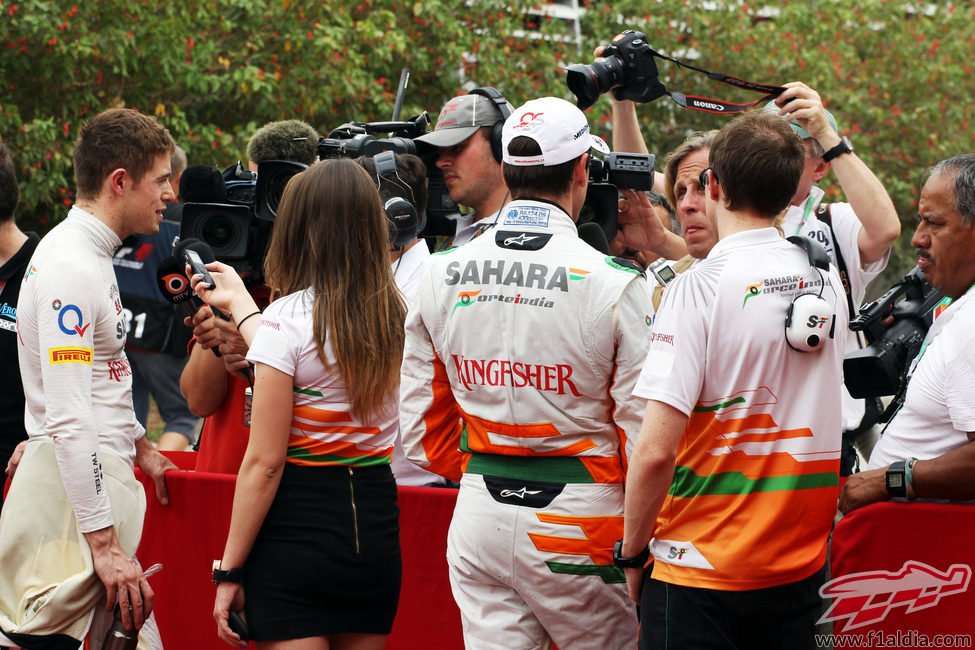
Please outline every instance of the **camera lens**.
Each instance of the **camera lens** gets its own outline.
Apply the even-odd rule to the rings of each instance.
[[[575,64],[568,67],[566,81],[570,90],[577,98],[577,105],[580,110],[585,110],[595,104],[599,95],[605,93],[624,82],[624,73],[622,61],[617,56],[611,56],[603,60],[597,61],[590,65],[580,64]]]
[[[583,64],[575,64],[567,67],[567,76],[566,81],[570,91],[577,97],[577,105],[580,110],[585,110],[594,105],[600,93],[596,84],[591,70],[591,66]]]
[[[214,251],[226,249],[232,245],[238,237],[236,230],[236,224],[224,215],[220,214],[214,214],[203,220],[199,227],[200,233],[200,239],[210,245]]]

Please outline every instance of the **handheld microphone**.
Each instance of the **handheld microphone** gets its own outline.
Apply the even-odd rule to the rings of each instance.
[[[579,238],[604,255],[610,255],[609,244],[602,227],[598,224],[594,222],[586,222],[577,227]]]
[[[164,259],[157,268],[156,276],[158,288],[165,299],[172,304],[182,304],[188,316],[192,318],[203,304],[198,298],[194,296],[184,272],[185,266],[176,258],[171,256]],[[215,348],[210,348],[218,358],[222,354]]]

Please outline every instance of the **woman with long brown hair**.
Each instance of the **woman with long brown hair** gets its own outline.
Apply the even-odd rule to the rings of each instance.
[[[251,346],[247,358],[256,365],[250,439],[237,480],[230,530],[223,557],[213,573],[217,588],[214,611],[220,638],[233,645],[245,646],[228,625],[229,614],[244,612],[249,633],[261,649],[382,649],[396,613],[401,575],[396,488],[388,463],[398,420],[396,402],[403,345],[405,309],[388,264],[388,230],[375,183],[355,162],[342,159],[316,163],[290,180],[283,194],[265,264],[265,277],[275,299],[262,315],[231,267],[218,263],[209,265],[214,286],[209,289],[198,275],[191,279],[195,291],[209,303],[229,314]]]

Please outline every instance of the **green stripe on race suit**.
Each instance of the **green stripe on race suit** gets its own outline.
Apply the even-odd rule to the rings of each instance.
[[[836,487],[839,483],[838,473],[830,472],[803,475],[795,475],[768,477],[750,479],[740,472],[730,472],[715,474],[708,476],[698,476],[689,467],[679,466],[675,469],[674,478],[668,493],[673,496],[688,498],[707,495],[741,495],[762,492],[785,491],[831,487]]]
[[[600,577],[605,584],[618,584],[626,582],[625,575],[621,569],[613,565],[582,565],[556,562],[546,561],[546,564],[553,573],[579,575],[592,575]]]
[[[533,481],[560,483],[596,483],[592,476],[578,457],[563,456],[559,457],[540,457],[508,456],[491,454],[473,453],[466,470],[467,473]]]

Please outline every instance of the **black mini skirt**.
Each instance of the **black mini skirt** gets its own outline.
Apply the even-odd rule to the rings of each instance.
[[[396,485],[389,465],[370,467],[325,466],[311,467],[286,464],[280,485],[244,567],[245,613],[251,638],[257,641],[287,640],[339,633],[389,634],[395,617],[400,589],[402,569],[399,541],[399,514]]]

